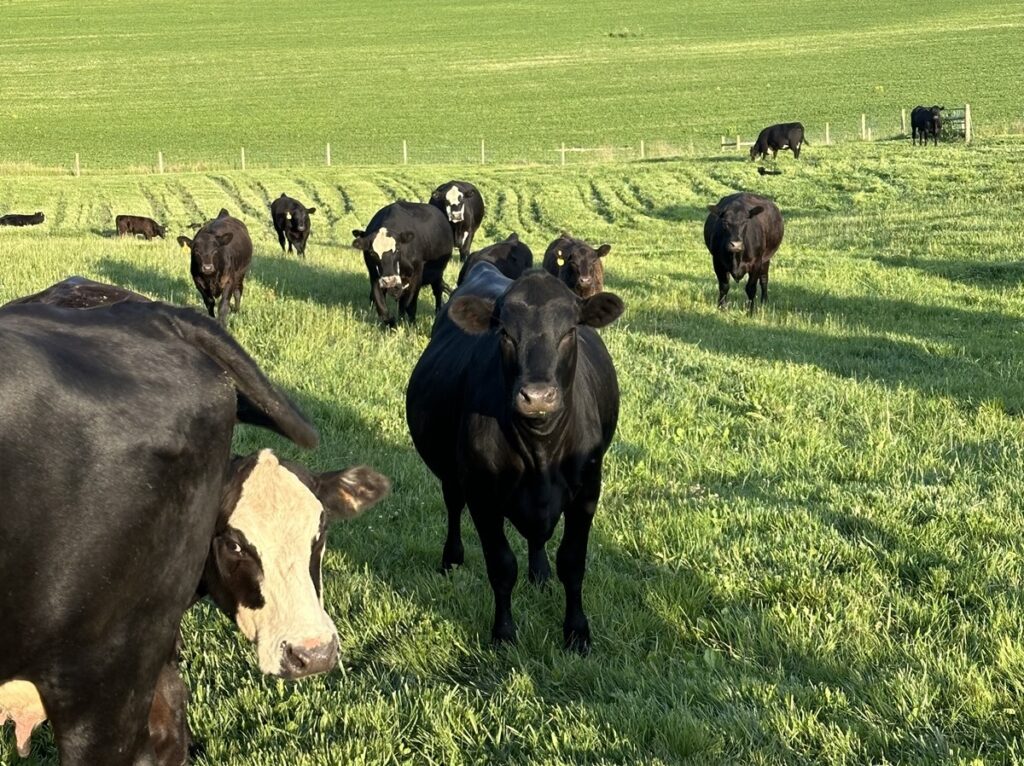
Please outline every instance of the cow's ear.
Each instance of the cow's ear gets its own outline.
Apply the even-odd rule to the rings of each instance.
[[[720,211],[717,205],[708,205],[707,209],[710,214],[715,215],[719,215]]]
[[[477,189],[470,189],[465,191],[459,190],[463,192],[463,197],[466,198],[472,197],[477,195]]]
[[[307,215],[308,214],[312,214],[316,212],[316,207],[311,207],[313,208],[306,208]]]
[[[193,244],[193,240],[187,237],[182,235],[177,238],[177,242],[183,250],[187,249],[190,250]]]
[[[370,241],[364,237],[356,237],[353,241],[351,247],[356,250],[362,251],[364,252],[370,249],[371,245]]]
[[[415,237],[415,233],[411,231],[405,231],[398,236],[396,240],[398,244],[407,244],[412,241]]]
[[[615,293],[602,292],[581,301],[579,324],[597,328],[605,327],[614,321],[623,313],[625,308],[624,303]]]
[[[507,238],[506,242],[507,241],[511,243],[518,243],[519,241],[518,235],[516,232],[512,232]]]
[[[233,239],[233,233],[228,232],[223,234],[216,237],[219,246],[223,247],[229,244]]]
[[[755,206],[749,210],[748,215],[749,218],[753,218],[762,213],[764,209],[763,206]]]
[[[331,519],[350,519],[370,508],[390,493],[391,484],[388,478],[367,466],[356,466],[345,470],[325,473],[316,476],[315,494],[327,511]]]
[[[611,245],[606,243],[601,245],[596,252],[599,258],[603,258],[605,256],[609,253],[611,249]]]
[[[226,208],[222,208],[219,212],[217,218],[219,219],[227,217],[229,217],[229,214]]]
[[[478,296],[460,296],[451,302],[448,315],[455,325],[468,334],[477,335],[486,332],[490,327],[495,305],[494,301],[485,299]]]
[[[433,200],[437,200],[441,199],[442,193],[441,189],[437,189],[431,194],[430,199]]]

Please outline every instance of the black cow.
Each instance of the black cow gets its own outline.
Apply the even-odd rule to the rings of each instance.
[[[485,215],[485,206],[482,196],[476,187],[469,182],[452,180],[438,187],[431,195],[429,202],[443,212],[451,226],[455,246],[459,248],[460,261],[464,261],[471,253],[473,238]]]
[[[0,392],[0,583],[0,615],[0,683],[13,679],[31,685],[51,722],[63,766],[134,766],[156,762],[148,722],[157,681],[173,654],[175,635],[183,613],[195,595],[216,531],[236,413],[248,422],[273,428],[304,447],[316,446],[318,435],[292,404],[268,382],[255,363],[223,329],[192,311],[155,303],[126,302],[88,311],[44,305],[12,305],[0,311]]]
[[[38,211],[33,214],[7,214],[0,217],[0,226],[10,226],[21,227],[26,226],[39,225],[43,223],[45,219],[43,212]]]
[[[296,251],[300,257],[304,257],[306,245],[311,230],[309,216],[315,212],[316,208],[307,208],[295,199],[289,197],[282,193],[280,197],[273,202],[270,209],[274,228],[278,236],[279,242],[284,253],[287,239],[287,252]]]
[[[941,132],[942,122],[942,112],[946,107],[935,105],[931,107],[917,106],[911,111],[912,143],[919,143],[927,146],[928,135],[932,137],[934,145],[937,146],[938,138]]]
[[[745,289],[748,299],[748,311],[752,314],[758,281],[761,286],[761,303],[766,303],[770,261],[778,249],[784,233],[782,216],[777,206],[768,198],[747,193],[737,193],[722,198],[717,205],[711,205],[704,227],[705,244],[712,255],[712,261],[719,285],[719,308],[723,308],[730,285],[729,278],[740,281],[744,275],[750,274]]]
[[[456,284],[461,285],[474,265],[480,262],[487,262],[492,264],[505,276],[510,279],[516,279],[533,266],[533,257],[532,252],[528,246],[520,241],[516,233],[512,233],[504,241],[487,246],[476,252],[471,254],[461,267]]]
[[[244,288],[244,280],[252,258],[252,243],[245,225],[222,208],[217,218],[207,222],[200,228],[193,240],[183,235],[177,238],[178,244],[191,252],[190,271],[194,282],[211,317],[215,316],[214,308],[218,305],[216,316],[226,327],[229,310],[229,298],[233,303],[232,311],[238,312]]]
[[[389,480],[366,466],[315,475],[299,464],[279,459],[266,450],[246,456],[236,456],[227,470],[219,506],[216,536],[212,539],[197,597],[208,594],[256,645],[262,671],[292,679],[332,669],[337,660],[337,633],[321,605],[321,568],[328,521],[352,517],[371,507],[389,492]],[[187,695],[178,675],[176,654],[161,674],[149,721],[155,750],[172,754],[158,759],[161,765],[181,763],[174,756],[186,749],[189,737],[182,708]],[[80,309],[97,309],[123,302],[146,302],[150,299],[132,291],[74,276],[40,292],[7,304],[42,303]],[[30,731],[35,722],[25,716],[18,732]],[[294,576],[293,572],[310,572],[309,580]],[[0,713],[5,705],[0,686]]]
[[[802,144],[808,143],[805,138],[803,125],[798,122],[792,122],[773,125],[765,128],[760,132],[750,151],[750,159],[753,161],[759,157],[766,157],[770,150],[774,160],[779,150],[788,148],[792,150],[795,159],[799,159]]]
[[[602,291],[604,287],[604,269],[602,260],[611,250],[611,244],[602,244],[596,250],[586,242],[564,232],[550,244],[545,252],[542,265],[547,272],[557,277],[580,297],[588,298]]]
[[[516,630],[511,611],[511,594],[517,578],[517,563],[505,536],[504,523],[507,518],[529,542],[529,580],[541,583],[551,576],[545,546],[564,512],[566,525],[557,556],[557,573],[565,588],[566,609],[563,633],[567,647],[587,651],[591,633],[581,600],[589,534],[601,489],[602,461],[616,428],[619,398],[615,367],[595,329],[608,325],[623,312],[623,302],[611,292],[581,299],[544,271],[531,270],[515,281],[507,279],[490,263],[477,264],[436,321],[430,341],[413,372],[407,390],[406,415],[415,447],[431,471],[439,478],[448,515],[448,532],[441,563],[443,571],[464,561],[459,517],[467,504],[480,538],[495,599],[494,640],[514,641]]]
[[[440,310],[446,285],[443,280],[444,270],[450,260],[453,248],[452,230],[445,215],[433,205],[403,201],[398,201],[382,208],[373,216],[365,230],[353,230],[353,248],[363,252],[371,287],[370,297],[383,324],[388,327],[396,327],[396,321],[388,310],[386,297],[390,296],[397,301],[399,318],[404,314],[410,323],[415,322],[419,292],[423,284],[431,286],[435,299],[435,312]]]
[[[135,235],[142,235],[147,241],[156,237],[165,238],[165,228],[152,219],[147,217],[130,215],[116,215],[115,222],[118,236]]]

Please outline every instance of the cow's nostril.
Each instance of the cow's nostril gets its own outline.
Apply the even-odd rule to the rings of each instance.
[[[337,664],[338,652],[338,644],[335,636],[329,642],[306,641],[301,644],[294,644],[286,643],[283,648],[282,676],[296,678],[325,672],[330,670]]]

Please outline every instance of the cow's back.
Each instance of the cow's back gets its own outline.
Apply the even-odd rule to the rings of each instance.
[[[223,250],[226,259],[225,268],[237,272],[244,273],[250,265],[253,252],[253,245],[246,226],[239,220],[229,216],[214,219],[205,226],[213,236],[220,236],[226,233],[232,233],[232,240]]]
[[[448,219],[442,211],[430,204],[399,201],[381,208],[373,217],[365,230],[371,232],[386,227],[392,235],[407,231],[414,232],[415,237],[410,247],[426,262],[450,258],[454,243],[454,239]]]

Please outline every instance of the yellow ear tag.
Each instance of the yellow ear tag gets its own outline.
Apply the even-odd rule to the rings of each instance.
[[[557,257],[557,263],[560,267],[565,265],[565,259],[561,257]]]
[[[182,244],[182,251],[183,253],[187,253],[189,252],[189,248],[188,247],[186,244]]]
[[[286,215],[286,220],[290,221],[292,218],[292,214],[289,212],[287,212]]]

